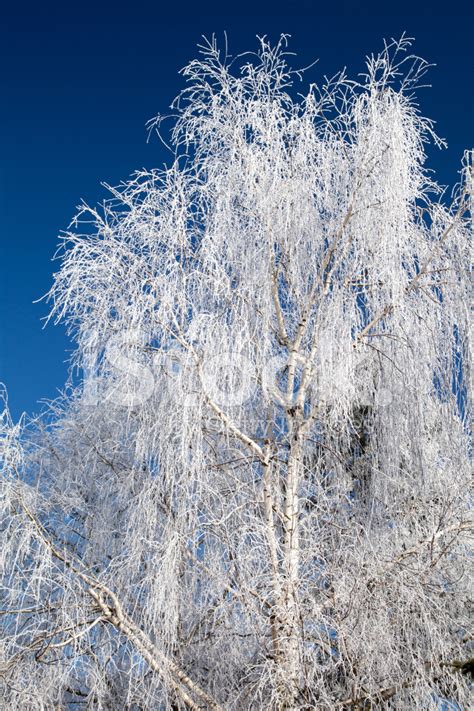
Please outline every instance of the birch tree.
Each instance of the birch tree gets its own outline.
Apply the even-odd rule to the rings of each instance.
[[[115,189],[100,209],[83,205],[63,241],[50,298],[52,319],[66,322],[77,345],[73,363],[85,377],[50,406],[47,416],[24,427],[11,421],[6,404],[2,429],[4,518],[2,622],[5,707],[12,711],[30,709],[164,710],[435,709],[445,700],[468,709],[471,638],[469,625],[470,499],[468,428],[468,267],[470,174],[467,156],[452,196],[439,187],[426,164],[426,145],[442,143],[415,101],[428,65],[412,54],[406,38],[386,44],[379,55],[367,57],[365,74],[353,81],[343,72],[299,92],[307,73],[290,69],[285,36],[274,46],[261,38],[256,52],[232,58],[211,40],[182,72],[186,84],[168,116],[152,123],[173,153],[168,168],[140,172]]]

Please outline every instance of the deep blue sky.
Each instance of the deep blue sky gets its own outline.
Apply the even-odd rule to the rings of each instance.
[[[360,71],[365,54],[380,50],[383,38],[397,37],[404,31],[416,38],[415,52],[438,65],[429,73],[431,87],[420,94],[422,112],[437,121],[438,132],[448,140],[448,150],[429,155],[441,183],[454,184],[464,149],[472,146],[473,12],[466,0],[436,5],[436,0],[403,4],[393,1],[386,10],[384,2],[291,0],[230,2],[128,2],[123,10],[119,3],[83,1],[5,5],[0,22],[1,88],[0,235],[0,380],[7,384],[13,416],[39,411],[41,399],[54,397],[67,378],[68,343],[63,328],[50,325],[43,331],[41,319],[48,312],[45,303],[32,304],[49,289],[56,264],[51,262],[59,232],[67,226],[80,199],[94,203],[106,196],[100,181],[116,184],[136,169],[160,166],[167,156],[156,139],[147,144],[146,120],[166,110],[183,83],[177,72],[195,54],[200,35],[227,32],[232,53],[255,48],[255,34],[266,34],[276,40],[281,32],[292,34],[290,49],[297,52],[300,67],[319,57],[311,81],[348,65],[351,74]]]

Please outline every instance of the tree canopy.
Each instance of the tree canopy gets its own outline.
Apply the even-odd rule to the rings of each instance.
[[[407,38],[385,44],[382,53],[367,58],[366,73],[353,81],[343,72],[297,93],[306,72],[290,69],[285,36],[274,47],[261,38],[257,51],[232,58],[211,39],[182,72],[187,83],[168,116],[152,123],[173,152],[169,168],[137,174],[115,189],[101,208],[82,205],[63,241],[50,298],[52,318],[66,322],[77,345],[74,361],[84,380],[51,405],[48,416],[21,430],[4,412],[2,441],[4,466],[3,625],[5,697],[9,709],[87,709],[145,711],[172,709],[429,709],[445,697],[468,708],[469,634],[470,479],[467,419],[469,202],[472,179],[467,156],[451,200],[426,166],[426,143],[443,144],[415,101],[428,64],[411,53]]]

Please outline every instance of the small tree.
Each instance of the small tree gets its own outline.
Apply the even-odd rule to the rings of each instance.
[[[100,211],[83,205],[68,235],[51,293],[53,318],[65,320],[77,342],[76,364],[85,372],[83,385],[51,406],[51,417],[20,439],[5,410],[4,422],[6,541],[4,547],[5,700],[9,709],[81,708],[140,711],[162,709],[437,709],[440,696],[468,705],[468,651],[469,471],[466,427],[468,200],[467,163],[450,207],[424,165],[426,142],[440,143],[412,97],[428,65],[409,53],[405,37],[367,60],[367,73],[357,82],[341,73],[295,98],[291,83],[302,74],[287,68],[284,36],[275,48],[262,38],[258,53],[231,60],[210,41],[183,72],[189,84],[174,103],[173,164],[166,170],[140,173],[116,190]]]

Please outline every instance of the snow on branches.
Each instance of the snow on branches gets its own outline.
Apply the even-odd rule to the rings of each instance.
[[[469,201],[468,165],[450,204],[424,164],[426,143],[441,143],[413,98],[429,65],[412,55],[406,38],[386,44],[381,54],[367,58],[367,72],[356,81],[341,73],[297,95],[293,83],[306,75],[289,67],[286,36],[274,47],[261,38],[257,52],[232,58],[211,40],[182,72],[187,85],[176,100],[169,142],[175,157],[167,170],[138,173],[112,193],[101,209],[83,205],[65,238],[50,298],[51,318],[66,321],[78,345],[74,363],[83,369],[84,385],[52,405],[49,419],[19,441],[6,434],[6,543],[4,547],[5,698],[11,711],[29,708],[286,710],[435,708],[441,696],[468,705],[465,665],[468,652],[469,466],[466,418]],[[161,117],[150,127],[165,131]]]

